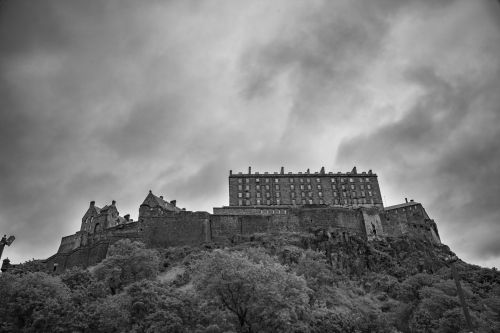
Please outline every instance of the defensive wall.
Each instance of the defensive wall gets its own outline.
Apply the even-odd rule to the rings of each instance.
[[[369,241],[389,237],[401,237],[405,236],[422,238],[435,243],[440,243],[436,222],[430,219],[422,205],[412,200],[402,204],[383,208],[382,202],[372,202],[365,206],[366,200],[360,201],[368,191],[369,196],[375,198],[381,196],[376,177],[372,172],[358,174],[355,167],[350,173],[340,174],[325,173],[324,168],[318,173],[294,174],[284,174],[283,167],[280,175],[254,174],[229,176],[231,205],[213,208],[213,213],[188,211],[177,206],[177,200],[166,201],[162,196],[156,196],[150,191],[139,208],[139,221],[132,221],[129,215],[120,216],[114,201],[100,209],[93,200],[82,219],[81,230],[72,235],[63,237],[57,253],[44,261],[48,270],[58,272],[73,266],[87,267],[98,263],[105,258],[110,245],[121,239],[141,240],[149,247],[192,246],[210,242],[221,243],[231,242],[240,236],[259,233],[300,232],[315,232],[320,229],[334,235],[338,235],[345,239],[354,234]],[[274,185],[276,200],[266,205],[239,205],[239,197],[267,198]],[[298,205],[293,199],[289,205],[282,204],[284,196],[314,198],[308,201],[314,203]],[[324,194],[331,191],[334,198],[347,198],[350,191],[351,201],[344,201],[344,206],[337,205],[335,200],[328,204]]]

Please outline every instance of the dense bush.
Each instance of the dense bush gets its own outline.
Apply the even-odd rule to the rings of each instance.
[[[142,243],[126,240],[115,243],[102,263],[88,269],[74,268],[56,276],[35,271],[44,267],[35,261],[0,276],[0,332],[310,332],[367,332],[466,332],[467,325],[450,270],[443,259],[450,253],[448,247],[438,247],[413,240],[398,240],[367,243],[357,239],[346,242],[336,242],[319,234],[257,235],[240,240],[230,248],[212,250],[196,248],[147,249]],[[497,271],[470,265],[459,261],[457,267],[475,332],[500,332],[500,275]]]

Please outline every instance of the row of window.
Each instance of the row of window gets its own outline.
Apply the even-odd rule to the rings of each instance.
[[[255,192],[256,198],[261,198],[263,194],[264,193],[257,192],[256,194]],[[360,193],[359,197],[364,197],[366,196],[365,191],[360,191]],[[358,197],[358,196],[357,192],[352,192],[351,195],[352,198]],[[249,198],[251,197],[250,192],[245,192],[245,198]],[[282,193],[278,192],[274,194],[277,198],[281,198],[281,194]],[[290,194],[291,198],[295,198],[296,194],[295,192],[291,192]],[[374,196],[372,191],[367,191],[369,197]],[[270,198],[271,194],[268,192],[266,192],[265,195],[266,198]],[[238,194],[238,198],[243,198],[243,194],[244,193],[240,192]],[[339,197],[338,192],[333,192],[333,197]],[[347,192],[342,192],[342,196],[344,197],[348,197],[348,196]],[[312,197],[314,193],[310,192],[307,192],[307,196]],[[306,192],[301,192],[301,197],[306,197]],[[323,197],[323,192],[318,192],[318,197]]]
[[[361,198],[359,199],[354,199],[350,200],[346,199],[342,200],[336,199],[332,202],[336,205],[347,205],[351,204],[355,205],[366,204],[374,204],[374,200],[370,198],[369,202],[366,198]],[[280,199],[276,199],[276,201],[267,200],[263,200],[257,199],[255,202],[256,205],[281,205],[282,203]],[[314,200],[309,198],[310,199],[306,199],[298,200],[293,199],[291,204],[296,205],[301,203],[302,205],[311,204],[315,204]],[[239,199],[237,204],[240,206],[246,205],[248,206],[252,205],[249,199],[245,200]],[[319,199],[318,204],[325,204],[324,199]]]
[[[347,178],[342,177],[338,178],[330,178],[330,182],[332,183],[341,182],[341,183],[348,182],[353,183],[357,180],[359,180],[359,182],[370,182],[370,178],[369,177],[365,177]],[[291,183],[297,182],[304,183],[304,178],[284,178],[287,179]],[[269,178],[265,178],[264,177],[263,182],[268,183],[270,183],[271,180]],[[262,179],[258,178],[254,178],[256,183],[260,183]],[[305,178],[305,182],[307,183],[311,183],[311,178]],[[238,178],[238,183],[242,184],[243,183],[243,179],[242,178]],[[321,181],[321,178],[317,178],[314,180],[318,183],[322,182]],[[245,183],[250,183],[250,178],[245,178]],[[279,183],[279,179],[275,177],[274,182],[275,183]]]
[[[302,191],[303,190],[307,187],[308,191],[312,189],[312,186],[310,184],[306,185],[301,184],[299,187]],[[356,190],[356,185],[352,184],[349,186],[351,190]],[[321,191],[323,188],[321,184],[317,184],[316,188]],[[363,184],[359,184],[359,189],[363,190],[365,189],[365,185]],[[261,190],[261,185],[256,185],[255,188],[257,191]],[[270,190],[270,185],[263,185],[263,186],[266,190]],[[342,190],[346,190],[348,186],[344,185],[340,185]],[[291,183],[290,188],[291,190],[295,190],[295,185]],[[332,183],[332,188],[333,190],[337,190],[337,185],[333,184]],[[238,190],[241,191],[243,190],[243,185],[238,185]],[[250,190],[250,185],[245,185],[245,190],[248,191]],[[276,184],[275,186],[275,190],[280,190],[280,185]],[[366,189],[370,189],[372,188],[370,184],[366,184]]]

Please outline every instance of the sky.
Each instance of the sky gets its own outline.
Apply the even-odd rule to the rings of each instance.
[[[404,202],[404,197],[422,203],[438,226],[442,241],[467,262],[487,267],[500,267],[500,129],[500,3],[493,0],[368,0],[142,1],[120,0],[98,1],[41,0],[35,1],[0,1],[0,234],[15,235],[16,241],[3,252],[14,264],[34,258],[42,260],[57,252],[61,238],[79,231],[82,217],[93,199],[100,208],[116,199],[119,213],[137,219],[138,209],[150,189],[186,209],[207,211],[228,204],[228,171],[278,171],[283,165],[286,172],[315,171],[349,172],[356,165],[359,172],[371,169],[377,173],[385,206]]]

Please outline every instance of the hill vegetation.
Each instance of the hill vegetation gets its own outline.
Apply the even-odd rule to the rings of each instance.
[[[40,267],[30,262],[0,276],[0,332],[306,332],[469,332],[447,260],[453,254],[447,246],[433,244],[418,239],[391,239],[368,242],[357,238],[339,239],[322,230],[309,233],[285,233],[277,235],[258,234],[236,239],[225,245],[207,244],[203,247],[182,247],[163,249],[147,249],[142,243],[123,240],[114,244],[103,262],[88,269],[74,268],[61,275],[52,275],[39,271]],[[455,265],[459,274],[475,332],[500,332],[500,274],[494,269],[486,269],[459,261]]]

